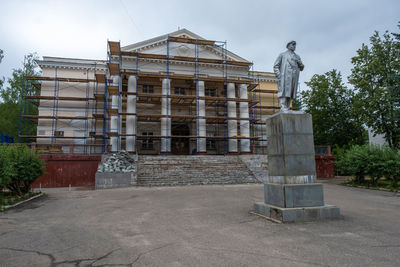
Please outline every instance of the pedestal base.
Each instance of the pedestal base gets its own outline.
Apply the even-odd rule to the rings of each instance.
[[[293,222],[310,221],[326,219],[334,219],[340,217],[340,209],[337,207],[332,205],[328,205],[312,207],[290,208],[284,208],[271,205],[262,202],[254,203],[254,209],[255,213],[284,223],[289,222]]]
[[[283,208],[313,207],[320,206],[324,206],[323,188],[322,184],[318,183],[304,184],[278,184],[268,183],[264,185],[264,202],[271,205],[276,206]]]

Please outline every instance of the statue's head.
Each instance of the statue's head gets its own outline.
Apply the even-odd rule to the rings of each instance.
[[[292,51],[294,51],[296,48],[296,41],[289,41],[291,42],[287,43],[286,48]]]

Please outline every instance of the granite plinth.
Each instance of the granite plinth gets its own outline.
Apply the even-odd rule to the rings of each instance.
[[[340,210],[335,206],[324,204],[323,185],[315,182],[316,178],[314,145],[313,138],[312,119],[311,115],[303,112],[280,112],[268,118],[266,124],[267,128],[268,148],[268,168],[269,172],[266,183],[264,185],[264,203],[260,202],[254,204],[254,209],[256,213],[281,222],[291,222],[306,221],[337,218],[340,214]]]
[[[323,206],[324,204],[324,200],[322,184],[317,183],[309,184],[269,184],[264,184],[264,199],[265,203],[284,208],[308,207]]]
[[[267,131],[268,147],[269,183],[293,184],[306,183],[311,183],[315,182],[315,158],[313,137],[312,120],[311,115],[301,112],[281,112],[272,116],[266,121]]]
[[[312,207],[285,208],[279,207],[261,202],[257,202],[253,204],[255,213],[284,223],[289,222],[313,221],[317,220],[330,219],[335,219],[340,217],[340,210],[338,207],[331,205],[327,205]]]

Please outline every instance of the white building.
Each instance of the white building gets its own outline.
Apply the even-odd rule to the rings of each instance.
[[[23,118],[38,119],[37,136],[23,136],[37,139],[37,143],[67,152],[71,143],[75,145],[74,152],[100,153],[106,151],[126,150],[132,153],[147,154],[241,154],[254,152],[263,135],[261,124],[266,115],[279,108],[274,106],[263,106],[261,102],[266,101],[265,95],[274,94],[276,86],[276,80],[272,74],[265,74],[263,80],[273,84],[273,90],[261,90],[256,79],[250,71],[251,62],[225,49],[227,43],[207,40],[185,29],[131,45],[120,47],[120,42],[108,42],[108,57],[106,61],[52,57],[45,57],[37,62],[42,69],[42,77],[30,77],[41,90],[40,96],[25,96],[29,99],[38,99],[39,115],[25,114]],[[259,79],[262,73],[257,73]]]

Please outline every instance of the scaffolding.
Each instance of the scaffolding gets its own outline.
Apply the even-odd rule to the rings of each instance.
[[[260,74],[255,74],[252,70],[253,63],[231,60],[228,55],[227,42],[166,36],[166,54],[148,54],[137,51],[121,51],[120,42],[107,41],[107,59],[101,67],[96,63],[86,70],[86,78],[60,77],[57,66],[53,77],[28,76],[21,93],[21,112],[19,130],[19,138],[36,139],[38,146],[43,146],[50,151],[66,152],[63,146],[70,147],[71,142],[77,147],[72,153],[89,154],[111,152],[110,140],[116,138],[118,151],[123,149],[127,136],[133,136],[123,131],[127,116],[135,116],[133,138],[137,154],[138,152],[138,143],[156,139],[160,144],[163,138],[171,149],[173,140],[188,140],[190,152],[187,154],[200,154],[200,139],[215,143],[215,154],[229,154],[229,140],[238,140],[238,152],[240,139],[250,140],[251,153],[265,153],[265,133],[262,129],[264,115],[272,114],[280,108],[275,105],[276,90],[263,89],[260,85]],[[166,117],[166,134],[139,134],[139,123],[160,123]],[[166,94],[155,92],[139,92],[139,87],[150,81],[154,83],[160,79],[168,79]],[[250,131],[250,136],[229,136],[229,120],[237,122],[246,121]],[[45,133],[38,131],[36,135],[26,133],[26,120],[46,122],[51,121],[51,129]],[[248,98],[234,97],[228,97],[228,83],[247,84]],[[78,97],[60,94],[60,86],[80,84],[85,88],[82,96]],[[194,56],[174,55],[171,43],[191,45],[194,49]],[[59,130],[66,120],[71,125],[73,120],[80,125],[80,135],[65,135]],[[193,74],[184,74],[171,71],[171,64],[193,63],[194,67]],[[60,103],[76,103],[81,109],[80,115],[74,114],[65,115],[65,109],[60,112]],[[145,71],[146,61],[156,60],[165,64],[165,71]],[[180,94],[172,93],[171,81],[188,84],[189,94]],[[39,93],[44,83],[48,89],[50,81],[54,83],[54,90],[51,96],[45,93],[31,94],[35,91],[26,88],[33,84]],[[199,50],[208,48],[219,52],[220,59],[202,58]],[[128,95],[135,95],[136,113],[124,112]],[[249,118],[238,116],[237,103],[248,102]],[[221,75],[213,76],[201,72],[201,67],[211,65],[221,70]],[[229,73],[230,67],[245,67],[249,70],[246,76],[239,77]],[[216,93],[199,95],[199,80],[210,86]],[[126,79],[130,76],[136,76],[136,93],[128,92]],[[171,130],[175,125],[189,125],[189,131],[184,134],[176,134]],[[146,106],[161,105],[163,97],[166,99],[166,115]],[[228,102],[234,102],[236,106],[236,117],[229,117]],[[29,105],[34,104],[40,107],[39,114],[30,114]],[[206,134],[201,135],[199,128],[201,118],[205,120]],[[199,116],[199,101],[204,101],[205,115]],[[123,59],[136,61],[134,67],[123,65]],[[264,98],[272,95],[272,105],[264,105]],[[185,114],[174,114],[172,107],[183,110]],[[116,119],[117,123],[113,129],[111,121]],[[209,129],[213,129],[213,135],[208,135]],[[214,115],[206,114],[213,110]],[[193,153],[192,144],[196,149]]]

